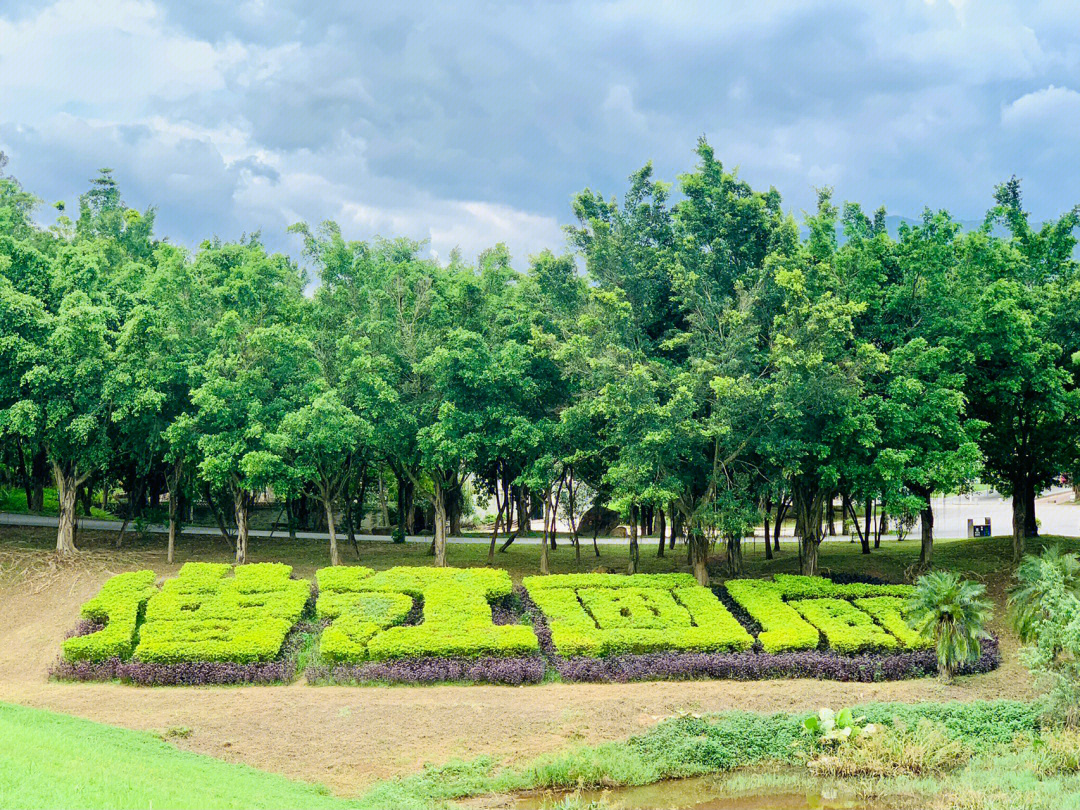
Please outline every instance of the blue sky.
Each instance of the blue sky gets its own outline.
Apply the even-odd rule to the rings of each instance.
[[[458,245],[468,258],[497,241],[506,241],[518,262],[543,247],[562,248],[572,193],[588,186],[610,195],[623,193],[628,175],[650,158],[666,180],[692,167],[695,140],[706,134],[723,162],[758,187],[776,186],[797,216],[812,203],[815,186],[832,185],[838,198],[916,216],[926,204],[969,220],[983,215],[995,183],[1015,173],[1024,179],[1025,200],[1037,219],[1055,215],[1080,202],[1080,19],[1075,2],[981,2],[961,0],[686,2],[380,2],[153,0],[0,0],[0,147],[12,158],[8,170],[44,199],[74,201],[98,166],[113,166],[130,205],[159,207],[159,231],[186,245],[216,234],[227,240],[260,228],[268,245],[297,252],[298,244],[284,230],[292,221],[337,219],[349,238],[404,235],[427,240],[441,258]]]

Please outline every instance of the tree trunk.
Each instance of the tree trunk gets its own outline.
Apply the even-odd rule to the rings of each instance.
[[[764,538],[765,554],[766,560],[772,560],[774,556],[771,540],[770,529],[770,521],[772,504],[770,499],[766,499],[764,506]]]
[[[438,482],[433,480],[434,520],[434,536],[433,540],[435,561],[435,565],[439,567],[445,567],[447,563],[446,552],[446,533],[447,513],[444,488]]]
[[[332,499],[326,498],[324,502],[330,545],[330,554],[331,566],[337,566],[340,562],[333,512]]]
[[[498,535],[499,524],[506,506],[505,502],[499,504],[498,511],[492,533],[488,557],[488,566],[494,563],[495,552]],[[497,485],[496,486],[496,501],[499,501]]]
[[[32,499],[32,487],[27,465],[25,459],[21,441],[17,436],[16,439],[16,454],[18,461],[18,471],[23,485],[28,510]]]
[[[730,534],[727,539],[728,561],[729,572],[733,577],[741,575],[743,571],[742,538],[740,534]]]
[[[675,508],[673,502],[669,504],[668,512],[671,514],[671,529],[668,550],[675,550],[676,538],[680,534],[682,526],[681,515]]]
[[[1033,538],[1039,536],[1038,525],[1035,508],[1036,508],[1036,488],[1032,479],[1028,476],[1025,485],[1025,531],[1026,537]]]
[[[551,518],[551,494],[549,490],[544,495],[543,535],[541,545],[540,571],[543,576],[549,574],[549,522]]]
[[[174,561],[176,536],[177,534],[178,511],[177,493],[175,489],[169,492],[169,503],[168,507],[169,523],[167,550],[167,562],[171,565]]]
[[[929,569],[931,565],[933,546],[933,526],[934,520],[932,506],[928,500],[920,514],[921,520],[921,544],[920,557],[918,567],[919,571],[925,571]]]
[[[405,492],[404,505],[404,523],[406,534],[414,534],[416,529],[415,510],[415,494],[414,487],[410,480],[406,479],[404,483]]]
[[[76,520],[76,502],[78,485],[76,476],[72,473],[65,472],[60,466],[53,464],[54,476],[58,494],[59,510],[59,516],[56,552],[62,555],[70,555],[77,551],[75,544]]]
[[[701,585],[707,587],[709,586],[709,576],[707,568],[707,541],[702,531],[697,527],[692,527],[689,532],[688,539],[689,554],[694,576]]]
[[[836,536],[835,514],[834,503],[834,494],[830,493],[827,506],[827,518],[828,532],[829,536]]]
[[[870,522],[869,511],[867,512],[864,526],[860,529],[858,519],[854,509],[854,505],[849,502],[849,508],[852,520],[855,525],[861,546],[861,554],[871,554],[870,537]]]
[[[461,487],[456,487],[450,491],[448,506],[449,532],[450,536],[461,536],[462,500],[462,494]]]
[[[630,530],[629,563],[628,570],[628,574],[637,574],[639,559],[638,536],[638,509],[637,505],[632,505],[629,518]]]
[[[388,502],[386,486],[381,469],[378,473],[378,499],[380,512],[379,515],[381,527],[389,527],[390,523],[388,508]]]
[[[666,538],[666,517],[663,509],[659,509],[657,516],[659,527],[659,540],[657,552],[657,558],[663,558],[665,554]]]
[[[792,486],[792,494],[797,523],[802,529],[799,540],[801,574],[811,576],[817,575],[818,567],[818,549],[823,536],[822,527],[824,495],[807,486]]]
[[[1025,476],[1020,476],[1018,480],[1014,480],[1013,487],[1013,525],[1012,529],[1013,541],[1013,562],[1019,562],[1024,553],[1025,540],[1027,528],[1027,500],[1025,496]]]
[[[576,562],[580,563],[581,557],[579,535],[579,524],[576,519],[575,514],[575,505],[576,495],[574,485],[573,474],[572,469],[568,477],[568,505],[569,517],[572,534],[572,541],[575,551]]]
[[[249,526],[248,522],[250,506],[248,493],[243,490],[238,490],[234,497],[234,510],[237,530],[235,564],[245,564],[247,560]]]
[[[780,536],[783,522],[790,507],[790,501],[784,496],[777,505],[777,514],[776,523],[774,527],[774,537],[773,542],[774,548],[774,552],[780,552]]]
[[[31,467],[32,497],[28,505],[29,512],[42,512],[44,503],[44,487],[48,471],[47,457],[45,450],[41,449],[32,456]]]

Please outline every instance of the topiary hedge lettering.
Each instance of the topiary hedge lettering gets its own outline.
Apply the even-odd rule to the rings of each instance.
[[[80,628],[65,643],[55,676],[83,680],[116,678],[142,684],[264,683],[290,681],[305,648],[308,681],[345,683],[466,681],[518,684],[541,681],[551,669],[565,680],[631,680],[649,678],[756,678],[794,676],[857,680],[881,680],[935,673],[936,659],[930,643],[909,627],[904,611],[912,586],[833,582],[821,577],[777,575],[771,580],[732,580],[713,592],[687,574],[640,575],[584,574],[527,577],[517,589],[503,570],[402,567],[377,572],[367,567],[332,567],[316,572],[316,600],[310,582],[293,577],[291,566],[273,563],[242,565],[189,563],[158,588],[152,570],[115,575],[82,607]],[[998,665],[997,644],[992,642],[969,671],[985,671]]]

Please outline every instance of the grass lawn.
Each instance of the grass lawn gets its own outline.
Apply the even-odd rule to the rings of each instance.
[[[0,512],[7,512],[25,514],[29,512],[25,491],[20,488],[14,488],[6,489],[0,486]],[[38,514],[49,516],[57,516],[59,512],[58,494],[55,488],[43,488],[43,509]],[[91,506],[91,512],[90,517],[97,519],[116,519],[116,515],[103,510],[96,506]],[[77,511],[82,514],[82,506],[77,504]]]
[[[290,781],[284,777],[178,749],[149,733],[127,730],[38,709],[0,703],[0,808],[348,808],[356,805],[332,796],[322,787]]]

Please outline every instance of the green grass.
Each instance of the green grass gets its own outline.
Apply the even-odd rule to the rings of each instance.
[[[349,808],[357,805],[332,796],[323,787],[291,781],[284,777],[178,749],[149,733],[132,731],[28,707],[0,703],[0,808]]]
[[[0,486],[0,512],[7,512],[25,514],[30,513],[27,502],[25,491],[20,488],[14,488],[6,489]],[[43,488],[43,509],[35,514],[50,516],[57,516],[59,512],[58,494],[55,488]],[[98,519],[116,519],[116,515],[92,505],[90,517]],[[79,515],[83,514],[81,505],[77,504],[76,508]]]

